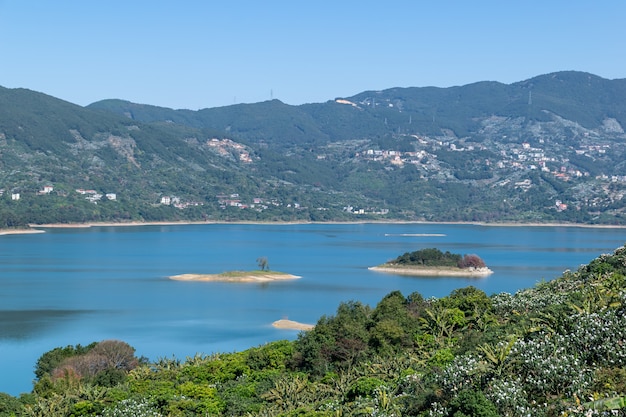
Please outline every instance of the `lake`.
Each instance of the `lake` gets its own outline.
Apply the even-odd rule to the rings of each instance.
[[[626,243],[626,229],[546,226],[536,227],[518,227],[445,224],[395,224],[284,224],[280,225],[222,224],[72,228],[48,228],[44,234],[0,235],[0,391],[15,395],[32,390],[34,364],[42,354],[56,347],[113,339],[125,340],[150,360],[174,356],[183,360],[198,353],[234,352],[279,339],[296,339],[298,331],[275,329],[270,323],[282,318],[313,324],[323,315],[333,315],[341,302],[355,300],[374,306],[383,296],[396,289],[407,295],[417,291],[425,297],[447,296],[454,289],[472,285],[490,294],[516,291],[559,276],[566,269],[574,270],[603,253],[610,253]],[[495,273],[486,278],[407,277],[378,273],[367,269],[407,252],[431,247],[454,253],[479,255]],[[217,273],[229,270],[256,270],[258,257],[267,257],[270,269],[302,276],[298,280],[266,283],[181,282],[168,279],[171,275],[187,273]]]

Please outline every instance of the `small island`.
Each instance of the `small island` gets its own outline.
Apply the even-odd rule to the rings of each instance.
[[[193,273],[170,276],[169,278],[173,280],[184,281],[224,282],[267,282],[297,279],[302,277],[290,274],[281,272],[265,270],[254,270],[252,271],[230,271],[217,274],[193,274]]]
[[[274,327],[280,329],[305,331],[312,330],[315,326],[311,324],[307,324],[294,321],[286,319],[281,319],[273,322],[272,325]]]
[[[217,274],[195,274],[191,273],[171,276],[169,278],[173,280],[184,281],[226,282],[253,282],[262,283],[274,281],[289,280],[301,278],[302,277],[277,271],[270,271],[268,261],[266,257],[257,257],[258,270],[246,271],[229,271]]]
[[[373,271],[414,276],[454,276],[477,277],[484,277],[494,273],[485,264],[483,260],[477,255],[465,255],[453,254],[447,251],[445,253],[435,248],[428,248],[412,252],[408,252],[391,261],[385,263],[381,265],[368,268]]]

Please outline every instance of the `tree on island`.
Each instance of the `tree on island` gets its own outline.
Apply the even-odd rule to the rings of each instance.
[[[476,269],[485,268],[486,266],[485,262],[477,255],[473,254],[466,254],[463,258],[458,265],[461,268],[472,268]]]
[[[260,257],[256,259],[258,266],[261,271],[269,270],[269,268],[268,259],[265,257]]]

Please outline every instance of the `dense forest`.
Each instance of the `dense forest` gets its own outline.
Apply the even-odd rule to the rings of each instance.
[[[35,365],[35,381],[32,392],[16,397],[0,394],[0,416],[344,416],[567,416],[626,416],[626,246],[552,280],[513,294],[502,293],[489,296],[474,287],[461,288],[444,297],[426,299],[418,293],[406,295],[392,291],[373,307],[354,300],[340,304],[335,315],[321,317],[312,330],[300,333],[296,341],[277,341],[236,353],[218,353],[185,358],[161,358],[155,361],[135,357],[133,348],[123,341],[105,340],[85,346],[69,345],[44,353]]]

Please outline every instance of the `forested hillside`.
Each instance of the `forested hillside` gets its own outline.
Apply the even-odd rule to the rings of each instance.
[[[278,100],[198,110],[176,110],[118,100],[104,100],[83,108],[46,95],[23,89],[0,89],[0,228],[24,227],[31,223],[154,221],[341,221],[386,220],[495,222],[566,222],[592,224],[626,224],[626,80],[608,80],[586,73],[570,71],[543,75],[510,85],[486,81],[451,88],[417,87],[370,91],[321,103],[292,106]]]
[[[483,127],[482,120],[494,116],[512,118],[524,117],[527,122],[547,122],[552,120],[551,113],[590,129],[598,127],[608,118],[614,119],[623,127],[626,123],[626,80],[607,80],[588,73],[569,71],[543,75],[508,85],[496,82],[480,82],[451,88],[421,87],[395,88],[379,91],[367,91],[351,97],[338,98],[329,102],[290,106],[275,100],[253,104],[244,104],[194,111],[169,109],[117,100],[106,100],[91,104],[89,108],[102,109],[129,117],[134,120],[149,122],[164,121],[196,127],[209,127],[226,131],[251,141],[262,141],[271,146],[294,146],[302,143],[311,144],[380,136],[396,133],[416,133],[427,136],[441,136],[443,130],[449,130],[458,138],[477,135]]]
[[[626,415],[626,246],[602,256],[574,271],[566,271],[561,277],[515,293],[488,296],[474,287],[460,288],[444,298],[425,299],[419,294],[388,293],[376,306],[365,305],[356,300],[342,302],[334,316],[321,317],[313,330],[301,333],[296,341],[279,341],[233,353],[220,353],[190,358],[163,358],[153,361],[135,357],[133,348],[120,341],[105,341],[86,346],[60,347],[42,355],[35,367],[36,380],[32,393],[17,398],[0,395],[0,416],[194,416],[198,415],[231,416],[557,416]]]

